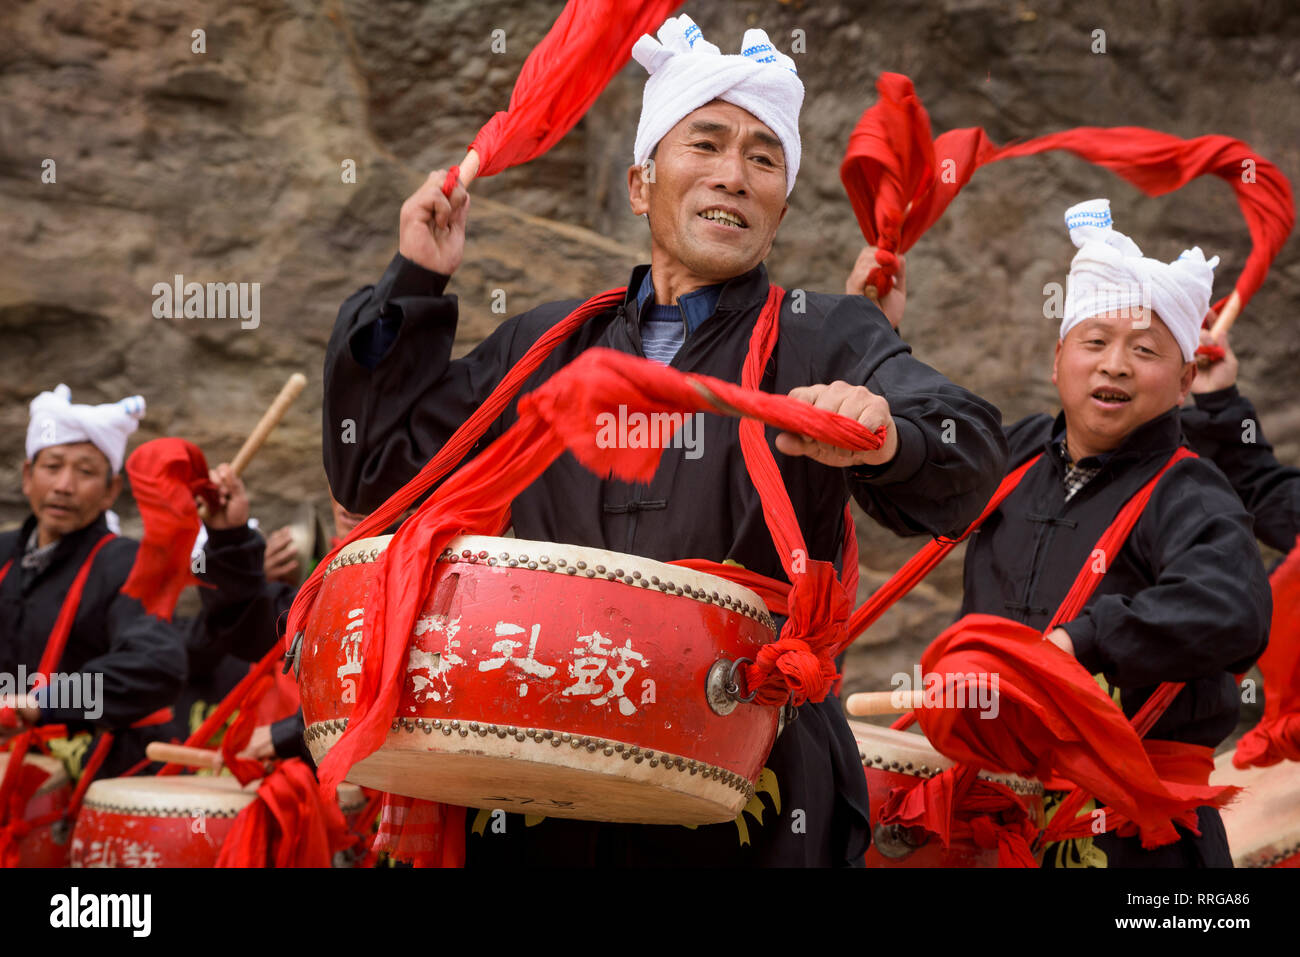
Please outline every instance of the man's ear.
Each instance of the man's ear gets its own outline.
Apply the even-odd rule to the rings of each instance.
[[[628,168],[627,180],[630,206],[634,215],[641,216],[648,212],[649,206],[650,171],[653,165],[633,165]],[[649,160],[647,164],[652,164],[654,160]]]
[[[1186,401],[1197,374],[1197,362],[1193,360],[1186,363],[1185,364],[1180,377],[1180,390],[1177,404],[1180,406]]]
[[[1063,340],[1059,340],[1056,344],[1053,362],[1051,380],[1054,385],[1059,385],[1058,378],[1059,362],[1063,344]]]
[[[780,225],[789,209],[788,201],[783,207],[780,214],[778,221],[778,226]]]
[[[33,471],[33,463],[30,461],[24,461],[22,466],[21,479],[21,486],[24,497],[30,497]]]
[[[101,501],[101,511],[105,511],[112,507],[117,498],[120,494],[123,486],[123,481],[121,475],[119,474],[113,477],[108,486]]]

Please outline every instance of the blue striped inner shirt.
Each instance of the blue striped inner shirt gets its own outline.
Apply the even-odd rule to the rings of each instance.
[[[653,303],[654,290],[650,272],[646,272],[637,295],[641,316],[640,330],[644,354],[647,358],[665,365],[670,363],[684,343],[688,331],[693,332],[715,312],[723,284],[703,287],[678,298],[677,304],[664,306]]]

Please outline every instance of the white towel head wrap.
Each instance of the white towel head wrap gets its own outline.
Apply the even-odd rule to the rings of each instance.
[[[30,419],[26,439],[26,458],[30,463],[43,448],[70,443],[89,441],[107,457],[114,475],[120,472],[124,459],[128,436],[137,429],[139,420],[145,413],[145,402],[142,396],[132,396],[113,403],[94,406],[70,403],[70,387],[61,383],[52,391],[43,392],[30,402]]]
[[[658,40],[644,33],[633,46],[632,55],[650,74],[643,93],[643,104],[634,147],[634,163],[641,166],[664,135],[691,112],[717,99],[744,109],[772,130],[783,146],[787,178],[787,197],[793,188],[800,163],[801,147],[797,121],[805,92],[792,59],[776,50],[764,30],[750,29],[745,32],[740,55],[722,55],[718,47],[704,40],[700,29],[686,14],[666,20],[658,32]]]
[[[1134,241],[1113,228],[1108,199],[1093,199],[1067,209],[1065,219],[1071,240],[1078,249],[1071,264],[1059,337],[1063,340],[1071,328],[1086,319],[1116,310],[1147,306],[1155,312],[1173,335],[1185,361],[1193,360],[1199,341],[1199,333],[1209,307],[1214,269],[1220,261],[1217,256],[1207,262],[1199,246],[1183,252],[1172,264],[1145,257]]]

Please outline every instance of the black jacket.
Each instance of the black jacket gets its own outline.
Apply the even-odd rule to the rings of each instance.
[[[265,539],[248,525],[230,529],[210,530],[204,548],[204,566],[199,573],[202,613],[187,623],[186,641],[190,676],[178,702],[176,722],[169,728],[170,735],[185,740],[247,673],[251,663],[257,662],[279,641],[285,617],[297,592],[296,586],[267,580],[264,570]],[[305,758],[312,764],[303,739],[300,713],[271,725],[277,756]]]
[[[785,296],[780,315],[780,337],[761,387],[775,393],[839,379],[867,387],[889,400],[901,445],[896,459],[882,468],[836,469],[774,453],[813,558],[838,562],[845,504],[850,494],[879,522],[901,534],[958,532],[976,516],[1005,468],[1005,447],[998,410],[915,359],[878,310],[864,298],[811,293]],[[578,301],[547,304],[508,320],[464,359],[450,360],[457,322],[457,300],[442,293],[448,280],[398,256],[375,287],[365,287],[343,304],[326,354],[323,423],[325,466],[335,496],[350,510],[371,511],[416,473],[540,336],[573,310]],[[520,537],[606,548],[660,560],[684,558],[730,559],[770,577],[785,578],[739,448],[737,419],[704,416],[703,455],[687,459],[684,449],[668,449],[648,487],[598,479],[566,453],[513,502],[514,529]],[[742,845],[733,823],[697,829],[606,826],[549,820],[541,827],[509,826],[513,840],[500,845],[503,862],[844,864],[860,859],[866,845],[866,794],[857,749],[835,698],[805,708],[779,739],[768,761],[781,790],[778,819],[750,829],[753,840]],[[738,382],[750,335],[770,287],[762,266],[724,284],[715,313],[686,338],[671,367]],[[554,351],[523,387],[522,395],[586,349],[599,346],[642,356],[637,300],[630,291],[620,307],[594,319]],[[371,369],[364,363],[381,318],[399,326],[395,342]],[[493,858],[483,837],[470,836],[470,863]],[[513,402],[484,437],[489,442],[517,418]],[[628,290],[638,289],[648,267],[634,269]],[[807,815],[805,828],[791,827],[792,808]]]
[[[1163,476],[1120,554],[1107,558],[1107,573],[1081,614],[1063,626],[1073,641],[1077,659],[1090,672],[1103,674],[1120,695],[1124,713],[1131,717],[1162,681],[1184,681],[1188,683],[1148,736],[1215,747],[1235,728],[1240,700],[1233,676],[1246,670],[1265,649],[1271,613],[1271,596],[1250,520],[1222,473],[1206,458],[1181,461]],[[1044,630],[1120,507],[1161,468],[1183,440],[1176,408],[1138,428],[1105,460],[1100,472],[1066,503],[1062,480],[1065,466],[1052,439],[1063,431],[1063,419],[1038,414],[1008,427],[1012,469],[1042,451],[1043,457],[972,539],[965,558],[963,613],[994,613]]]
[[[1223,390],[1194,396],[1194,407],[1182,409],[1182,423],[1189,445],[1201,455],[1212,459],[1224,473],[1255,520],[1255,535],[1269,546],[1285,553],[1293,548],[1300,533],[1300,469],[1281,465],[1274,455],[1273,448],[1263,436],[1258,416],[1253,404],[1233,386]]]
[[[42,708],[42,724],[67,724],[70,732],[112,730],[117,738],[99,777],[117,776],[143,757],[144,743],[156,736],[150,729],[126,730],[134,722],[174,702],[186,677],[186,659],[181,631],[145,611],[137,600],[120,593],[136,557],[137,542],[118,536],[103,547],[93,562],[58,670],[62,675],[82,674],[87,689],[102,675],[102,715],[90,720],[83,707]],[[0,565],[13,561],[0,587],[0,671],[13,675],[21,664],[29,675],[37,669],[47,640],[65,598],[87,554],[108,531],[103,514],[96,521],[60,540],[50,565],[37,575],[21,567],[21,557],[37,519],[31,515],[19,530],[0,534]]]

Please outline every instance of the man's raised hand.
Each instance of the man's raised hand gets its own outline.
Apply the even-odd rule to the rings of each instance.
[[[421,187],[404,202],[401,208],[399,232],[399,251],[402,256],[426,269],[450,276],[462,262],[470,195],[459,182],[449,197],[443,195],[442,188],[447,170],[434,170]]]
[[[905,257],[898,255],[898,271],[889,294],[881,298],[874,286],[867,286],[867,277],[877,265],[875,256],[876,248],[867,244],[859,254],[846,282],[846,295],[865,295],[875,301],[893,328],[897,331],[901,323],[905,309],[906,297],[906,268]]]
[[[249,521],[250,504],[244,484],[228,463],[223,463],[210,471],[210,479],[218,490],[218,506],[210,509],[204,521],[209,530],[221,530],[244,526]]]
[[[1223,359],[1209,364],[1204,368],[1199,368],[1190,390],[1194,395],[1220,391],[1236,384],[1238,373],[1238,360],[1229,343],[1227,333],[1223,334],[1222,341],[1216,342],[1207,328],[1200,331],[1200,346],[1221,345],[1225,352]]]
[[[872,451],[853,451],[832,446],[789,432],[779,433],[775,443],[778,451],[791,456],[804,455],[826,466],[882,465],[892,461],[898,451],[898,436],[887,400],[863,386],[854,386],[838,380],[829,384],[820,384],[796,388],[789,393],[790,397],[853,419],[873,431],[883,426],[887,429],[885,442],[880,449]]]

